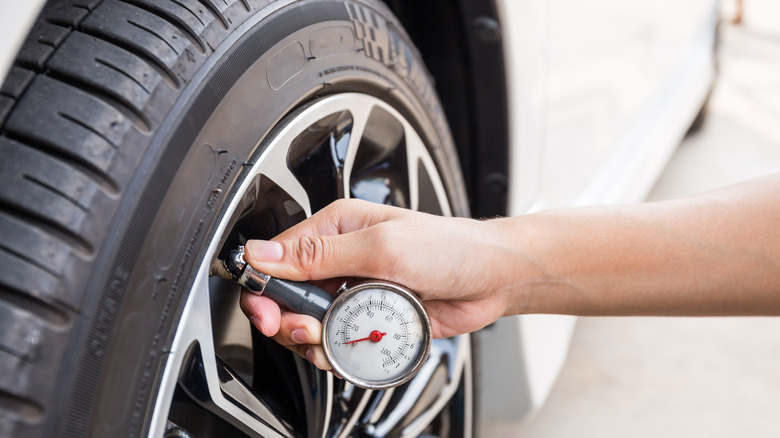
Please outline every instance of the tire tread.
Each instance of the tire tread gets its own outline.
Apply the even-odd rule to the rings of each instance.
[[[157,2],[150,0],[125,0],[125,2],[142,9],[156,16],[169,22],[178,28],[181,33],[188,38],[196,49],[201,53],[206,53],[206,45],[201,35],[204,30],[213,18],[210,14],[205,14],[188,5],[195,0],[180,0],[175,2],[165,3]],[[188,12],[182,16],[181,11]]]
[[[51,436],[47,416],[54,414],[60,436],[85,436],[89,421],[83,407],[90,407],[95,389],[90,381],[71,390],[67,408],[58,413],[57,385],[52,383],[76,329],[84,333],[102,329],[104,315],[90,315],[96,322],[82,325],[85,289],[118,206],[139,162],[168,109],[211,52],[251,15],[273,2],[264,0],[49,0],[25,41],[10,72],[0,89],[0,340],[0,438],[15,436]],[[68,369],[76,375],[100,369],[104,351],[89,345],[81,362]]]
[[[98,7],[82,24],[78,30],[97,39],[101,39],[110,46],[118,47],[130,53],[143,60],[155,69],[173,88],[179,88],[187,79],[177,72],[175,66],[184,50],[190,45],[189,41],[178,28],[163,18],[148,11],[132,4],[114,0],[110,0]],[[167,38],[162,37],[159,32],[153,33],[148,30],[158,25],[163,26],[162,32],[166,33]]]
[[[82,294],[112,214],[137,164],[127,157],[140,157],[173,100],[214,48],[226,38],[230,31],[268,1],[129,0],[49,0],[24,42],[0,90],[0,346],[0,437],[23,436],[47,436],[46,423],[56,388],[52,383],[81,311]],[[84,436],[87,421],[82,412],[60,425],[60,435]],[[71,393],[70,406],[89,406],[94,388],[83,387]],[[101,358],[89,355],[80,367],[93,367]]]

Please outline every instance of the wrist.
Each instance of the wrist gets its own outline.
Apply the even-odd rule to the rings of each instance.
[[[545,249],[552,236],[546,235],[547,229],[543,221],[538,220],[537,214],[519,217],[495,219],[484,222],[490,229],[491,238],[488,243],[491,253],[489,259],[495,268],[496,276],[492,293],[505,304],[503,316],[532,313],[552,313],[547,309],[539,306],[544,303],[543,298],[552,284],[548,269],[543,263],[546,258]]]

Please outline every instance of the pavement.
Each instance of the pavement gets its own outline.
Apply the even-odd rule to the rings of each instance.
[[[568,360],[545,405],[527,421],[516,436],[526,438],[614,437],[655,438],[780,437],[780,318],[580,318],[577,324]],[[745,0],[745,16],[741,27],[727,23],[735,7],[731,1],[725,1],[720,73],[710,105],[708,118],[702,130],[684,141],[650,195],[648,200],[661,200],[702,192],[750,178],[780,171],[780,25],[780,3],[772,0]]]

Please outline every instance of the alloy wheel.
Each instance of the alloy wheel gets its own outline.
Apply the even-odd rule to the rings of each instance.
[[[323,372],[254,331],[238,307],[239,289],[232,283],[209,277],[210,262],[222,252],[250,238],[270,238],[338,198],[357,198],[443,215],[452,215],[447,193],[425,143],[410,120],[379,98],[359,93],[343,93],[320,98],[287,115],[257,148],[254,156],[243,164],[243,179],[237,184],[219,218],[214,237],[204,253],[175,334],[154,407],[149,436],[160,437],[168,427],[171,436],[224,436],[240,433],[257,436],[470,436],[472,421],[471,347],[469,336],[435,340],[427,364],[413,380],[397,388],[381,391],[363,390]]]

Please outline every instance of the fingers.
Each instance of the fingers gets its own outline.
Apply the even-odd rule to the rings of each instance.
[[[249,318],[252,324],[263,334],[267,336],[273,336],[277,334],[281,325],[281,311],[279,305],[270,298],[247,292],[242,292],[240,303],[242,309]]]
[[[321,343],[321,323],[311,316],[299,314],[282,309],[281,316],[281,324],[279,332],[273,336],[274,340],[283,345],[317,344]]]
[[[408,211],[401,208],[378,204],[356,199],[340,199],[330,204],[306,220],[282,232],[275,240],[294,240],[306,236],[332,236],[351,232],[370,227],[375,224],[405,215]]]
[[[299,314],[282,309],[281,316],[281,326],[279,332],[272,338],[278,343],[297,353],[322,370],[330,370],[330,366],[325,356],[321,346],[321,323],[311,316]]]
[[[280,344],[297,353],[322,370],[330,370],[330,366],[321,347],[321,326],[319,321],[312,317],[291,312],[280,308],[278,304],[266,297],[252,293],[244,292],[240,301],[242,309],[256,328],[265,335],[270,337]]]
[[[245,244],[245,257],[254,268],[273,276],[294,280],[312,280],[348,276],[377,277],[381,274],[386,274],[386,263],[388,256],[381,256],[390,252],[387,222],[408,214],[407,210],[353,200],[332,204],[299,225],[279,235],[272,241],[251,240]]]
[[[245,256],[249,264],[260,271],[276,277],[294,280],[310,280],[337,277],[346,275],[345,268],[350,267],[350,274],[364,275],[358,271],[358,265],[349,262],[355,259],[355,254],[361,253],[360,242],[351,234],[335,236],[306,236],[291,240],[277,241],[267,241],[249,240],[245,246]]]

